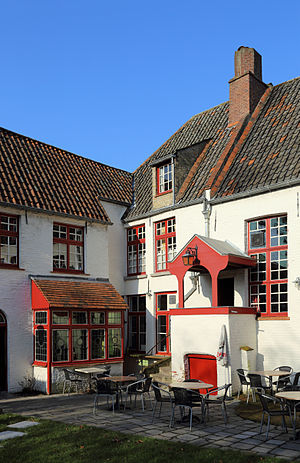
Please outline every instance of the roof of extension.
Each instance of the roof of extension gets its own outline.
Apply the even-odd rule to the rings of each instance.
[[[41,279],[34,279],[33,283],[39,291],[33,290],[32,308],[70,308],[101,309],[120,309],[124,310],[128,308],[123,298],[116,290],[113,285],[107,282],[71,281],[45,280]]]
[[[126,215],[126,221],[135,219],[150,212],[152,208],[152,178],[151,165],[158,159],[163,159],[179,150],[204,141],[208,142],[196,161],[176,196],[176,203],[186,204],[198,200],[202,195],[205,189],[210,189],[212,198],[224,199],[236,194],[260,191],[274,185],[284,186],[295,180],[300,182],[300,152],[299,148],[300,130],[300,77],[267,89],[252,115],[234,126],[228,128],[228,102],[194,116],[173,135],[149,158],[134,172],[135,196],[135,203]]]
[[[131,203],[132,197],[132,174],[128,172],[108,166],[16,133],[0,128],[0,203],[8,205],[18,205],[40,210],[80,217],[106,223],[111,222],[100,200],[114,201],[125,205]]]

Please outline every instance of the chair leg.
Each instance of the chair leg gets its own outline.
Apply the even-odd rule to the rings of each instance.
[[[144,413],[144,401],[143,394],[142,392],[141,397],[142,409]]]
[[[248,405],[250,394],[250,388],[248,388],[247,391],[247,403]]]
[[[192,406],[189,410],[190,414],[190,432],[192,429],[192,416],[193,418]]]
[[[157,405],[157,402],[155,402],[155,405],[152,411],[152,423],[153,425],[155,414],[156,409]]]
[[[95,416],[96,414],[96,409],[98,406],[98,396],[96,395],[94,400],[93,413]]]
[[[270,425],[270,415],[268,415],[267,432],[266,430],[266,439],[267,441]]]
[[[264,421],[264,413],[265,413],[263,410],[262,415],[260,426],[260,430],[259,433],[261,434]]]
[[[162,402],[160,404],[159,417],[161,416]]]

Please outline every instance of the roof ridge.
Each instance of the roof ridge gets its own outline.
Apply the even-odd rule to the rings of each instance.
[[[89,158],[85,156],[78,154],[51,144],[26,135],[21,134],[18,132],[13,131],[0,126],[0,132],[3,131],[17,136],[26,139],[31,140],[38,143],[63,152],[69,155],[71,155],[88,161],[89,162],[93,163],[116,170],[127,173],[131,175],[132,175],[132,173],[123,169],[111,166]],[[54,153],[53,153],[50,150],[50,154],[56,154]]]
[[[277,88],[278,87],[294,81],[299,80],[300,80],[300,76],[293,78],[288,80],[275,85],[274,86],[272,85],[273,88]]]

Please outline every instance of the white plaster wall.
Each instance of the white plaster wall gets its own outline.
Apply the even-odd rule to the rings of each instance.
[[[7,320],[8,390],[12,392],[18,391],[22,387],[20,383],[33,374],[33,335],[31,301],[31,284],[30,275],[55,276],[52,272],[53,234],[53,221],[82,226],[86,225],[84,221],[40,213],[40,214],[28,212],[26,220],[25,212],[10,208],[1,208],[2,212],[19,215],[19,252],[20,256],[19,261],[20,269],[14,270],[0,269],[0,308],[6,316]],[[107,232],[106,227],[100,224],[87,224],[84,244],[85,262],[85,270],[89,278],[103,277],[108,279],[108,259]],[[34,372],[41,374],[35,367]]]
[[[108,236],[108,254],[109,276],[110,281],[120,294],[124,294],[124,276],[126,275],[127,267],[126,233],[121,219],[126,209],[125,207],[117,204],[101,201],[113,225],[108,226],[107,232]]]

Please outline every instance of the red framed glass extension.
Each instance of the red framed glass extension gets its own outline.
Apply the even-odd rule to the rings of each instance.
[[[146,270],[146,254],[145,231],[145,225],[143,224],[133,227],[129,228],[127,231],[127,274],[132,276],[135,275],[145,274]]]
[[[123,359],[124,317],[123,311],[86,310],[70,309],[61,309],[42,310],[34,309],[34,326],[35,346],[34,365],[44,365],[50,361],[53,366],[77,365],[83,363],[99,363],[107,361],[118,360]]]
[[[1,212],[0,215],[0,268],[19,268],[19,217],[15,215],[7,214]]]
[[[169,305],[170,307],[170,297],[176,298],[176,292],[163,292],[159,293],[156,293],[156,326],[157,348],[157,354],[168,355],[171,353],[170,320]]]
[[[163,220],[155,223],[155,267],[156,271],[163,271],[167,269],[167,261],[172,260],[176,253],[176,222],[174,217],[169,219]]]
[[[253,220],[248,222],[248,254],[252,257],[256,257],[257,263],[256,267],[251,269],[249,285],[250,291],[250,305],[260,312],[262,316],[280,317],[284,317],[288,316],[288,240],[287,219],[287,215],[280,215]]]
[[[72,225],[60,223],[53,223],[53,272],[74,273],[84,273],[84,228]]]

